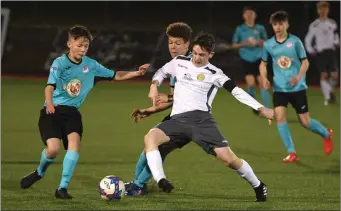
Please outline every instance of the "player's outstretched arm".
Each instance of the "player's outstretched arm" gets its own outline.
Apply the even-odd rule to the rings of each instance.
[[[55,109],[53,103],[53,92],[55,88],[55,87],[51,85],[47,85],[45,89],[45,98],[47,106],[46,108],[46,112],[47,114],[51,114],[55,112]]]
[[[142,109],[134,109],[132,114],[131,117],[132,118],[133,118],[135,123],[138,123],[141,119],[149,117],[151,115],[167,109],[171,107],[172,105],[172,103],[162,103],[156,106],[152,106],[148,108]]]
[[[136,77],[145,75],[146,72],[150,65],[151,64],[145,64],[141,66],[140,66],[138,70],[139,71],[117,71],[115,75],[115,80],[127,80]]]
[[[270,88],[270,83],[267,77],[267,63],[263,61],[262,60],[259,66],[259,70],[261,79],[261,85],[265,90],[269,90]]]

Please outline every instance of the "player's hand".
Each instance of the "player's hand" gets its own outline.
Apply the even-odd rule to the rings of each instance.
[[[135,121],[133,122],[137,123],[142,119],[147,117],[150,116],[151,113],[146,111],[145,109],[134,109],[131,115],[131,118]]]
[[[141,65],[138,70],[138,72],[137,70],[138,76],[142,76],[145,75],[146,72],[150,65],[151,64],[143,64],[145,65]]]
[[[293,77],[290,81],[290,83],[292,86],[296,86],[297,84],[300,80],[301,79],[297,76]]]
[[[46,114],[54,114],[55,112],[55,106],[57,105],[47,105],[46,110]]]
[[[155,105],[156,107],[156,98],[158,94],[157,86],[153,85],[151,85],[150,90],[148,96],[151,100],[154,107]]]
[[[263,47],[265,41],[263,39],[259,39],[261,40],[258,40],[258,46]]]
[[[163,93],[159,93],[156,97],[156,105],[158,105],[162,103],[168,103],[168,95]]]
[[[272,109],[264,107],[262,107],[258,110],[260,115],[268,119],[269,123],[270,126],[272,120],[274,119],[275,111]]]
[[[266,90],[269,90],[271,86],[270,81],[269,80],[265,78],[265,79],[262,78],[261,80],[263,88]]]

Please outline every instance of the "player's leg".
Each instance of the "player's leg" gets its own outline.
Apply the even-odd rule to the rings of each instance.
[[[266,201],[266,185],[257,178],[249,164],[244,160],[238,158],[228,146],[227,140],[225,139],[211,115],[206,114],[205,118],[204,115],[201,122],[193,127],[193,141],[203,148],[207,153],[216,156],[216,158],[223,162],[224,164],[232,169],[236,170],[238,174],[248,181],[251,186],[255,190],[256,194],[257,201]]]
[[[46,171],[49,165],[54,162],[58,152],[60,148],[61,130],[61,126],[58,113],[52,114],[46,114],[45,108],[40,111],[40,116],[38,125],[41,137],[43,142],[46,147],[42,152],[41,155],[40,163],[37,169],[28,175],[21,179],[20,184],[21,188],[25,189],[28,188],[43,177],[44,177]]]
[[[258,178],[255,174],[252,168],[247,161],[236,156],[234,152],[230,149],[231,148],[227,146],[225,147],[218,147],[214,148],[214,152],[216,153],[216,157],[221,161],[228,167],[234,170],[244,179],[251,185],[254,190],[256,194],[256,201],[261,202],[262,202],[266,201],[267,197],[267,186],[261,181]]]
[[[83,132],[83,128],[81,115],[77,109],[72,107],[67,107],[63,109],[65,115],[64,122],[64,127],[65,135],[67,135],[67,140],[63,140],[65,144],[66,153],[63,160],[63,167],[61,181],[59,186],[55,193],[56,198],[65,199],[72,199],[72,196],[68,194],[67,190],[71,179],[79,159],[79,154],[81,138]]]
[[[286,114],[286,110],[289,100],[289,93],[278,92],[274,92],[273,97],[273,102],[275,110],[277,123],[277,128],[281,139],[286,149],[289,154],[286,158],[283,159],[283,162],[296,162],[299,160],[295,150],[293,142],[289,128],[287,123]]]
[[[191,130],[188,124],[183,123],[188,119],[186,117],[184,120],[182,115],[180,115],[176,118],[173,118],[164,122],[160,124],[155,128],[149,131],[149,132],[145,137],[145,148],[148,165],[153,175],[154,180],[157,182],[159,187],[165,192],[170,192],[174,188],[170,182],[166,179],[163,168],[161,155],[159,149],[158,151],[158,146],[169,141],[171,137],[175,139],[182,139],[187,140],[191,138],[188,135]]]
[[[254,66],[256,66],[253,63],[246,61],[242,59],[242,67],[244,72],[246,85],[246,90],[248,94],[254,98],[256,97],[256,87],[255,70]],[[258,113],[256,110],[252,109],[252,110],[255,114],[259,114]]]
[[[330,55],[329,57],[330,61],[328,63],[328,69],[330,72],[329,84],[331,85],[332,89],[332,90],[330,93],[330,103],[336,103],[336,97],[334,93],[334,90],[338,83],[339,77],[338,59],[337,58],[334,51],[330,51]]]
[[[301,125],[307,129],[323,137],[324,141],[324,151],[327,155],[331,153],[333,148],[332,137],[332,130],[325,127],[317,120],[312,118],[310,118],[309,113],[307,97],[306,92],[305,90],[293,93],[292,98],[291,96],[290,102],[298,115]]]
[[[328,105],[330,100],[330,94],[332,91],[332,87],[329,82],[328,79],[328,61],[329,59],[326,51],[323,51],[316,56],[316,66],[317,70],[320,72],[320,85],[322,93],[324,97],[324,105]]]

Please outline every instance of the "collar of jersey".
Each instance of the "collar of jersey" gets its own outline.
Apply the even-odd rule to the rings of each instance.
[[[275,41],[279,44],[283,44],[284,43],[289,39],[290,35],[290,33],[288,33],[287,38],[282,42],[277,41],[276,36],[274,36]]]
[[[66,54],[64,54],[68,61],[73,64],[76,65],[80,65],[83,61],[83,57],[82,60],[78,63],[74,62],[69,58],[68,53]]]

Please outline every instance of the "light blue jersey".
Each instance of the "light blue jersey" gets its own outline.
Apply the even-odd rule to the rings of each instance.
[[[170,78],[170,87],[174,88],[175,86],[176,81],[174,77],[172,75]],[[193,52],[189,51],[186,56],[186,57],[191,58],[192,58],[192,53]]]
[[[255,27],[250,27],[245,24],[242,24],[237,27],[234,33],[232,41],[234,43],[242,43],[246,41],[247,40],[253,40],[257,41],[261,39],[266,40],[267,40],[267,34],[265,29],[264,26],[257,24],[253,26]],[[254,62],[261,59],[262,53],[262,48],[257,45],[253,47],[243,47],[239,49],[239,54],[242,59],[247,61],[250,62]]]
[[[267,63],[269,54],[273,63],[273,69],[274,75],[273,79],[274,87],[273,85],[274,91],[281,92],[295,92],[303,90],[307,88],[306,79],[306,75],[304,75],[297,85],[293,86],[290,84],[290,80],[294,77],[298,75],[301,67],[301,60],[306,59],[306,52],[302,42],[299,38],[292,34],[288,34],[288,38],[282,43],[277,42],[276,38],[273,37],[265,42],[262,55],[262,60]]]
[[[86,56],[83,57],[81,62],[77,64],[71,61],[65,54],[55,59],[51,67],[49,76],[47,84],[55,86],[55,89],[53,93],[53,104],[73,106],[79,109],[87,96],[98,80],[109,80],[113,79],[115,75],[115,71],[108,69],[104,67],[96,61]],[[44,105],[46,107],[46,100]]]

